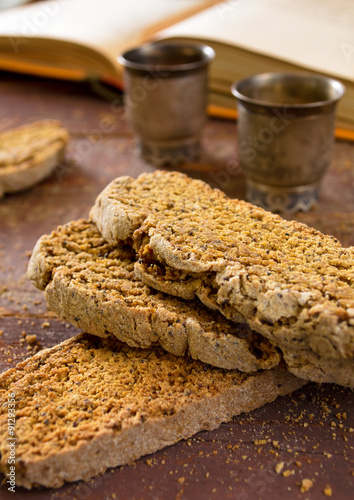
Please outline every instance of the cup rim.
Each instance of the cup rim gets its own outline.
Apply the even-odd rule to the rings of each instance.
[[[179,41],[157,41],[129,49],[122,53],[117,59],[118,63],[128,69],[138,70],[142,71],[151,70],[152,64],[145,62],[138,62],[131,59],[132,56],[140,53],[148,55],[150,53],[158,46],[163,48],[163,50],[188,49],[193,49],[199,52],[201,56],[199,60],[195,61],[178,64],[158,64],[158,70],[161,71],[177,72],[198,69],[210,63],[215,58],[215,51],[209,46],[205,44],[195,42]]]
[[[250,104],[261,106],[266,108],[283,107],[295,109],[309,109],[329,105],[337,102],[345,93],[345,86],[337,79],[323,75],[303,72],[296,73],[268,72],[253,75],[249,77],[233,82],[231,86],[231,93],[240,101]],[[325,82],[331,86],[335,91],[337,95],[327,99],[300,103],[282,103],[274,101],[271,102],[257,98],[247,96],[242,91],[242,87],[253,82],[281,81],[294,80],[303,81],[306,80],[314,80]]]

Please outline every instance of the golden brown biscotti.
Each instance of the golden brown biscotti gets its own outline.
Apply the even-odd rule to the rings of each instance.
[[[279,364],[282,355],[264,337],[250,330],[247,325],[238,325],[225,319],[220,313],[210,311],[197,300],[189,302],[154,291],[134,276],[134,253],[131,248],[122,244],[110,245],[104,240],[92,221],[79,220],[60,227],[50,235],[45,235],[37,242],[28,267],[28,276],[39,289],[44,289],[49,308],[67,321],[88,332],[103,337],[114,335],[131,346],[147,348],[154,345],[160,345],[169,352],[176,355],[189,354],[192,358],[226,369],[236,369],[247,372],[271,368]]]
[[[37,121],[5,132],[0,134],[0,198],[6,193],[12,193],[26,189],[36,184],[51,174],[58,161],[62,158],[69,136],[67,131],[58,121],[50,120]]]
[[[104,339],[86,334],[81,334],[56,346],[38,353],[0,376],[1,409],[0,414],[0,471],[6,475],[9,471],[9,443],[8,400],[14,400],[16,419],[15,433],[16,441],[16,485],[30,489],[35,486],[59,487],[66,482],[88,479],[103,472],[108,468],[123,465],[194,434],[199,431],[215,429],[223,422],[242,412],[247,412],[303,386],[305,382],[280,368],[248,374],[214,368],[200,362],[168,354],[159,348],[151,350],[133,349],[113,338]]]
[[[90,213],[103,236],[111,242],[133,238],[139,261],[136,265],[137,276],[149,285],[159,290],[188,300],[197,297],[210,308],[217,309],[229,319],[235,321],[246,321],[252,329],[264,335],[283,351],[287,358],[289,368],[296,352],[296,372],[311,380],[354,386],[354,248],[342,248],[338,241],[298,222],[285,220],[278,216],[245,202],[228,198],[225,194],[198,180],[194,180],[180,173],[158,171],[151,174],[143,174],[137,179],[125,177],[116,179],[101,193]]]

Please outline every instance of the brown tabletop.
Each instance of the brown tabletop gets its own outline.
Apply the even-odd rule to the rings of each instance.
[[[42,489],[29,491],[16,487],[16,494],[19,498],[64,499],[202,499],[317,499],[329,497],[348,500],[354,492],[354,399],[352,391],[333,385],[309,384],[302,389],[248,414],[239,416],[212,432],[204,432],[129,465],[107,471],[104,475],[86,483],[69,484],[57,490]],[[40,348],[53,345],[75,334],[77,330],[48,312],[43,295],[30,284],[25,275],[29,254],[39,236],[52,230],[58,225],[87,215],[97,195],[108,182],[119,175],[135,175],[155,169],[135,156],[132,132],[118,99],[113,104],[95,95],[84,85],[24,78],[3,73],[0,77],[0,130],[39,119],[52,118],[61,120],[71,133],[71,141],[65,160],[51,177],[28,191],[7,197],[0,201],[0,371],[13,366]],[[335,236],[345,245],[354,245],[354,144],[336,141],[332,166],[324,178],[318,208],[306,214],[295,214],[295,218]],[[236,127],[234,122],[210,119],[204,131],[204,152],[201,162],[184,166],[181,170],[221,188],[234,197],[244,198],[244,182],[236,161]],[[0,497],[5,500],[15,497],[4,485],[0,487]],[[36,334],[37,340],[34,345],[22,340],[26,334]]]

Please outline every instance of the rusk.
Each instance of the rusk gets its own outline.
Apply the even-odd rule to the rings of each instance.
[[[271,368],[279,364],[281,356],[268,340],[251,330],[245,325],[239,325],[229,321],[216,311],[210,311],[197,300],[189,302],[157,292],[142,283],[134,274],[134,262],[135,254],[130,247],[120,243],[114,246],[107,244],[92,222],[79,220],[60,227],[51,234],[42,236],[35,246],[28,268],[28,276],[38,288],[44,289],[49,308],[66,320],[89,333],[104,337],[114,335],[131,346],[147,348],[154,345],[160,345],[169,352],[176,355],[188,354],[193,358],[226,369],[236,369],[247,372]]]
[[[63,483],[82,479],[86,480],[105,471],[109,467],[123,465],[203,430],[214,429],[237,414],[249,411],[301,387],[304,381],[279,368],[248,374],[214,368],[200,362],[168,354],[158,347],[151,350],[133,349],[113,338],[103,339],[86,334],[81,334],[52,348],[43,350],[0,376],[1,411],[0,416],[0,470],[6,476],[10,471],[8,460],[10,456],[8,421],[8,399],[15,399],[16,415],[16,486],[23,486],[29,489],[35,486],[60,487]]]
[[[50,120],[37,121],[5,132],[0,134],[0,198],[6,193],[12,193],[26,189],[36,184],[51,174],[58,161],[62,158],[66,145],[69,139],[68,133],[58,121]]]
[[[285,220],[278,216],[245,202],[228,198],[225,194],[198,180],[194,180],[180,173],[158,171],[152,174],[143,174],[137,179],[125,177],[116,179],[98,197],[90,214],[100,231],[112,244],[120,240],[132,241],[140,261],[136,265],[137,276],[149,285],[161,291],[187,299],[199,298],[206,306],[218,310],[229,319],[237,322],[246,321],[251,328],[270,339],[272,343],[282,349],[289,367],[305,378],[320,382],[333,382],[354,387],[354,248],[342,248],[338,241],[298,222]]]

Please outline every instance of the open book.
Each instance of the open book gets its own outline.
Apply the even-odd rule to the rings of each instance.
[[[354,139],[354,17],[351,0],[220,0],[83,0],[50,0],[0,12],[0,68],[58,78],[75,79],[100,79],[120,88],[122,80],[122,69],[117,62],[117,56],[127,49],[147,41],[170,38],[205,42],[214,48],[216,57],[210,68],[209,97],[212,113],[235,117],[236,102],[230,91],[231,82],[253,74],[272,71],[304,71],[316,72],[340,79],[346,87],[346,92],[339,104],[337,113],[338,123],[337,136]]]

